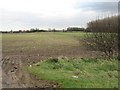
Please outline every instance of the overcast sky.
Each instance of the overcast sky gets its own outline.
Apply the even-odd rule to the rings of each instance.
[[[120,0],[0,0],[0,31],[2,30],[6,31],[7,30],[17,30],[35,28],[46,29],[50,28],[63,29],[63,28],[65,29],[68,27],[76,26],[81,27],[86,27],[86,23],[92,20],[94,20],[98,18],[102,18],[107,16],[117,14],[118,6],[118,1]]]

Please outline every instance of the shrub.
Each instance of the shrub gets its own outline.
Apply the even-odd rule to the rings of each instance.
[[[85,46],[86,44],[88,48],[93,50],[97,50],[103,52],[105,55],[106,56],[110,58],[117,55],[118,43],[118,39],[117,41],[118,34],[116,33],[103,33],[98,32],[94,33],[87,33],[84,40],[85,40]]]

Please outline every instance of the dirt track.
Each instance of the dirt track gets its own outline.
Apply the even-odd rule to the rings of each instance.
[[[22,69],[24,69],[24,65],[22,61],[20,56],[13,56],[15,57],[11,56],[13,57],[6,57],[2,59],[2,76],[3,74],[2,83],[2,87],[5,88],[21,88],[36,87],[54,87],[56,86],[54,82],[47,81],[43,80],[39,80],[33,76],[29,74],[29,73],[24,70]]]

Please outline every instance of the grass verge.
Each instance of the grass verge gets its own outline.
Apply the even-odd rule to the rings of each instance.
[[[30,67],[28,67],[28,71],[32,74],[38,77],[39,79],[48,80],[54,81],[58,83],[61,87],[66,88],[118,88],[118,71],[117,73],[118,67],[118,61],[113,59],[108,61],[109,60],[97,59],[90,58],[88,59],[79,59],[81,58],[75,59],[61,58],[51,59],[53,58],[46,60],[45,60],[36,64],[35,64]]]

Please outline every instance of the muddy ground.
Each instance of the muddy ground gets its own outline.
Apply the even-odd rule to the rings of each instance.
[[[2,87],[5,88],[28,88],[32,87],[30,88],[35,87],[33,88],[38,87],[42,87],[40,88],[45,87],[55,87],[55,84],[57,83],[54,82],[42,80],[39,80],[34,76],[30,74],[26,71],[24,67],[26,67],[26,64],[22,60],[21,58],[23,57],[19,56],[15,55],[17,56],[8,56],[3,58],[2,61]]]

